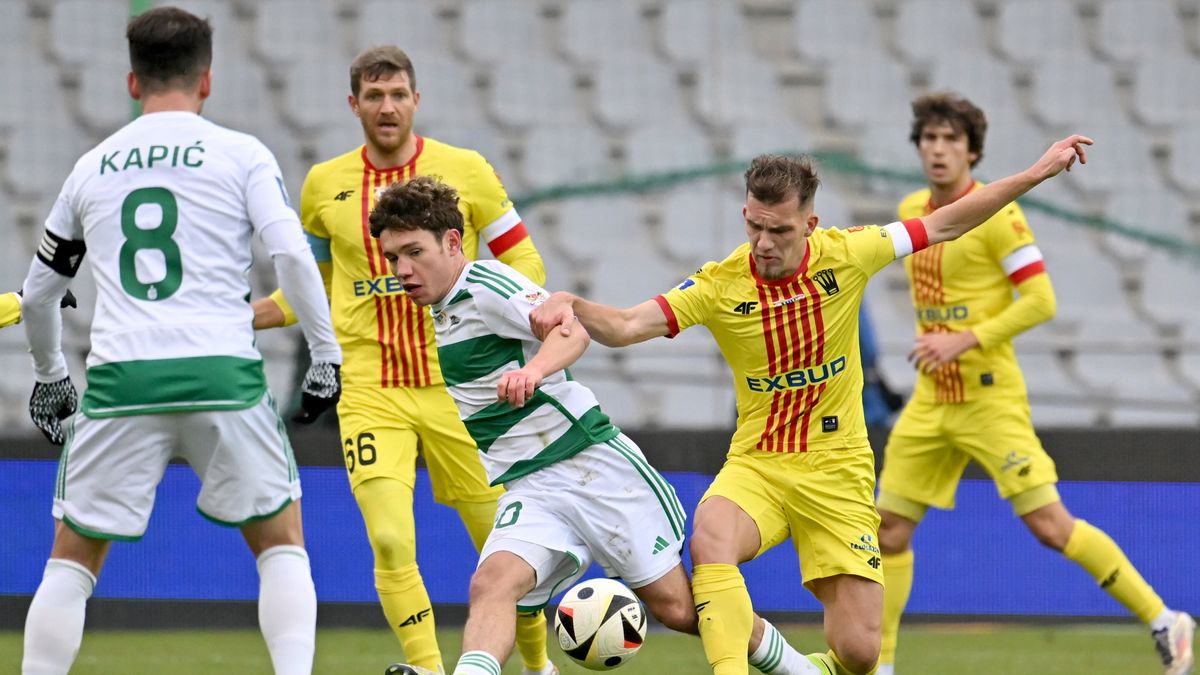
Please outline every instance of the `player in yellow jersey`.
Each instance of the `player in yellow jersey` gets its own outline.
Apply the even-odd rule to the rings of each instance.
[[[721,262],[710,262],[676,288],[645,303],[624,310],[557,293],[534,316],[539,331],[568,330],[577,316],[595,341],[620,347],[702,324],[709,328],[732,369],[739,416],[727,460],[697,508],[691,545],[694,595],[705,653],[716,675],[745,675],[761,654],[746,658],[744,646],[752,630],[752,605],[739,566],[791,536],[799,555],[804,584],[823,603],[825,635],[832,651],[820,656],[824,673],[870,673],[879,654],[883,578],[877,543],[878,515],[873,505],[874,463],[863,420],[861,366],[858,348],[858,312],[867,280],[892,260],[966,233],[1033,186],[1084,159],[1085,136],[1073,136],[1055,144],[1028,170],[1001,180],[925,218],[845,230],[818,229],[813,199],[819,182],[808,160],[769,155],[756,157],[746,174],[745,226],[749,241]]]
[[[913,395],[892,430],[885,452],[878,505],[882,520],[879,535],[886,581],[880,675],[892,674],[899,621],[911,589],[913,572],[912,534],[929,506],[952,509],[957,485],[968,461],[974,459],[991,475],[999,491],[1038,540],[1082,566],[1117,600],[1150,626],[1168,674],[1190,672],[1194,622],[1186,613],[1170,611],[1106,533],[1068,513],[1057,492],[1055,466],[1033,431],[1025,384],[1010,341],[1017,335],[1053,317],[1056,299],[1035,239],[1018,204],[1010,203],[979,227],[955,241],[935,245],[905,260],[917,321],[917,340],[910,356],[920,370]],[[930,187],[907,196],[899,205],[900,219],[929,217],[985,189],[970,173],[982,156],[987,124],[984,113],[970,102],[953,94],[933,94],[914,100],[911,138],[919,153]]]
[[[435,175],[458,190],[464,221],[463,249],[474,260],[482,240],[496,257],[539,284],[546,280],[542,261],[496,173],[480,154],[417,135],[412,124],[420,99],[413,63],[401,49],[384,45],[361,52],[350,67],[350,108],[362,124],[365,144],[310,169],[301,193],[301,218],[327,285],[335,329],[344,352],[342,398],[337,411],[350,485],[362,513],[375,558],[376,585],[386,618],[402,644],[408,662],[437,672],[442,666],[430,601],[416,563],[413,494],[416,455],[420,447],[430,474],[436,500],[457,509],[477,549],[491,530],[499,488],[490,488],[473,443],[443,385],[431,321],[404,293],[398,280],[390,275],[379,242],[370,236],[368,217],[382,188],[417,175]],[[517,642],[528,674],[556,672],[547,659],[545,619],[538,613],[519,618]],[[257,328],[285,325],[295,321],[283,296],[279,292],[255,302]]]

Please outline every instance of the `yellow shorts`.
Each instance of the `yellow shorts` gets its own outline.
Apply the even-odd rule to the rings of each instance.
[[[807,585],[816,580],[841,574],[851,574],[883,583],[877,536],[880,518],[873,502],[875,483],[874,458],[869,447],[853,449],[792,453],[753,451],[729,457],[702,499],[718,496],[731,500],[750,516],[758,527],[761,543],[755,558],[791,536],[799,557],[803,582]]]
[[[895,424],[886,447],[880,482],[880,505],[886,508],[890,498],[946,509],[954,508],[956,489],[969,459],[978,462],[994,480],[1001,497],[1012,501],[1019,516],[1057,500],[1055,465],[1034,432],[1027,398],[1016,397],[947,404],[910,400]],[[922,513],[901,513],[918,521]]]
[[[457,409],[443,385],[427,387],[383,389],[370,387],[350,388],[343,391],[338,407],[343,456],[348,472],[352,490],[366,480],[383,477],[399,480],[411,487],[415,482],[415,462],[420,448],[430,475],[435,500],[442,503],[495,501],[504,490],[490,486],[478,455],[477,447],[460,420]]]

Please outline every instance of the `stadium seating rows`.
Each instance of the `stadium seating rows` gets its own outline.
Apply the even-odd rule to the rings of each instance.
[[[361,136],[346,107],[348,61],[365,44],[393,42],[411,51],[423,96],[417,131],[485,152],[516,196],[552,185],[691,168],[771,150],[846,150],[873,166],[917,170],[908,135],[908,101],[920,92],[941,89],[961,90],[987,109],[991,127],[981,175],[998,176],[1024,167],[1048,141],[1070,129],[1095,135],[1094,164],[1033,195],[1076,213],[1097,215],[1164,239],[1153,245],[1028,209],[1059,293],[1059,318],[1018,340],[1039,424],[1196,425],[1200,420],[1200,324],[1186,307],[1200,283],[1200,259],[1171,256],[1172,241],[1200,244],[1200,5],[1194,0],[371,0],[176,0],[178,4],[211,18],[216,29],[215,94],[205,110],[214,120],[257,134],[277,153],[294,196],[309,165],[358,144]],[[83,151],[129,118],[131,106],[123,88],[125,0],[10,0],[0,3],[0,222],[3,289],[20,283],[43,216],[72,164]],[[641,194],[584,196],[534,206],[523,213],[547,261],[552,288],[575,288],[612,304],[634,303],[668,288],[708,258],[721,255],[740,241],[738,176],[698,180]],[[734,415],[725,369],[709,340],[689,338],[672,344],[648,344],[623,353],[597,349],[578,367],[624,426],[724,426]],[[817,209],[827,226],[891,220],[894,202],[918,185],[828,171]],[[911,385],[913,374],[904,359],[913,330],[902,268],[894,265],[873,282],[867,296],[882,342],[885,373],[899,389]],[[276,388],[289,389],[296,333],[278,331],[260,336]],[[0,383],[0,421],[20,419],[29,381]],[[0,334],[0,367],[23,373],[24,348],[19,330]],[[72,355],[77,366],[86,349],[87,309],[70,314]],[[272,286],[270,265],[259,265],[254,282],[261,293]]]

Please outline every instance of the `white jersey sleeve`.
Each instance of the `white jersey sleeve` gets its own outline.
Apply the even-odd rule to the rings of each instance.
[[[259,143],[251,160],[246,187],[247,210],[251,223],[273,260],[278,280],[299,320],[309,346],[311,361],[338,364],[342,362],[341,350],[334,334],[327,295],[309,243],[303,232],[299,218],[291,206],[276,159],[265,146]]]

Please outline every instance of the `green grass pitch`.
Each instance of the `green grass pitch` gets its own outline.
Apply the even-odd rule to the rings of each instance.
[[[904,630],[898,665],[902,675],[1009,675],[1028,673],[1067,675],[1121,674],[1136,675],[1162,672],[1147,634],[1139,625],[1123,624],[1054,627],[1001,625],[913,626]],[[120,674],[125,675],[247,675],[271,673],[269,660],[259,634],[253,630],[159,631],[107,631],[98,629],[87,632],[72,675]],[[400,658],[398,647],[390,632],[375,630],[323,629],[318,632],[315,673],[333,675],[359,674],[380,675],[389,663]],[[627,675],[668,673],[686,675],[709,673],[698,638],[657,631],[649,633],[645,647],[629,665],[615,671]],[[21,634],[0,631],[0,673],[20,671]],[[824,649],[819,628],[782,626],[787,638],[804,652]],[[564,675],[592,672],[573,665],[552,642],[550,656]],[[445,654],[458,654],[461,640],[460,630],[443,630],[438,633]],[[504,671],[505,675],[520,675],[519,656],[513,655]]]

